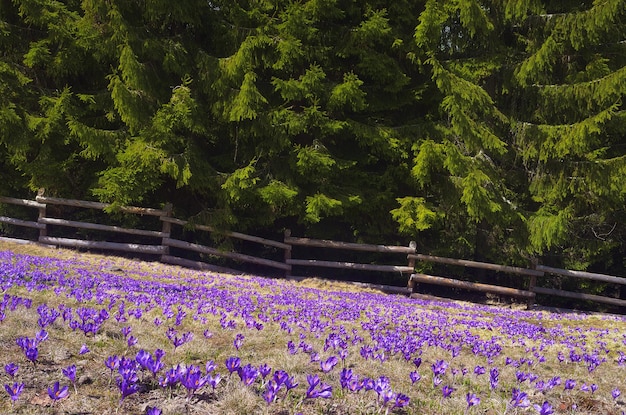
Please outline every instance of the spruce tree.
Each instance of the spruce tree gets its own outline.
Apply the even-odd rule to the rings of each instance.
[[[624,1],[612,1],[575,3],[527,1],[490,2],[467,0],[427,1],[415,33],[415,40],[421,51],[415,56],[416,64],[429,73],[437,88],[439,106],[429,118],[433,120],[430,129],[417,139],[412,173],[420,190],[416,195],[400,199],[400,207],[392,212],[403,227],[417,231],[423,229],[456,232],[470,251],[482,250],[487,242],[495,257],[503,247],[511,246],[524,255],[557,254],[565,265],[582,268],[618,250],[623,230],[619,220],[624,204],[624,174],[623,122],[621,103],[624,92]],[[474,223],[476,239],[471,238],[472,227],[466,223]]]

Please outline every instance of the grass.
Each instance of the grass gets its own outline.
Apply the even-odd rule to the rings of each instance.
[[[538,311],[464,303],[413,300],[315,279],[293,282],[256,277],[210,274],[161,264],[37,247],[0,243],[0,310],[5,314],[0,324],[0,381],[5,385],[24,384],[24,389],[14,402],[6,392],[0,396],[0,413],[33,414],[144,414],[154,406],[164,414],[516,414],[535,414],[550,410],[557,414],[622,414],[626,409],[626,319],[622,316]],[[122,399],[117,382],[123,374],[103,364],[111,355],[134,360],[141,349],[153,355],[158,348],[164,351],[164,367],[154,376],[146,369],[137,369],[137,391]],[[176,365],[200,367],[203,377],[211,360],[217,368],[209,374],[222,376],[215,389],[207,384],[190,393],[180,383],[170,388],[159,386],[159,378]],[[257,369],[264,363],[272,369],[264,380],[259,376],[246,386],[237,372],[229,373],[225,361],[234,356]],[[288,391],[282,386],[270,404],[262,397],[277,371],[284,371],[299,385]],[[35,338],[44,326],[48,337],[37,345],[38,357],[32,363],[16,341],[21,337]],[[368,379],[379,386],[354,392],[342,387],[342,369],[350,370],[361,381]],[[78,312],[97,314],[107,310],[94,334],[75,327],[81,320]],[[306,398],[311,375],[333,388],[329,398]],[[48,395],[48,389],[56,382],[69,387],[67,397],[54,402]],[[61,314],[49,324],[41,321],[42,305]],[[511,399],[514,388],[528,395],[522,406],[515,406]],[[76,390],[62,371],[70,365],[76,365]],[[168,330],[179,338],[189,332],[194,338],[175,348]],[[338,364],[325,373],[319,362],[337,356]],[[14,378],[1,369],[10,362],[20,366]],[[468,406],[468,393],[480,398],[478,405]],[[436,377],[432,366],[445,365],[444,373]],[[498,382],[490,382],[490,371],[498,370]],[[448,398],[442,395],[443,386],[454,389]],[[237,336],[244,336],[239,349],[233,345]],[[138,342],[129,346],[130,335]],[[413,383],[415,372],[422,378]],[[83,345],[90,351],[80,354]]]

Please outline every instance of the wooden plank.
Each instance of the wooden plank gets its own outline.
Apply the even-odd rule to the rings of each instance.
[[[182,266],[188,268],[193,268],[218,273],[240,275],[244,273],[230,268],[218,266],[204,262],[200,261],[195,261],[174,256],[168,255],[162,255],[161,260],[163,262],[170,264]]]
[[[536,296],[534,292],[506,287],[492,285],[459,280],[423,274],[412,274],[411,279],[417,282],[433,284],[484,292],[488,292],[510,296],[527,298]]]
[[[36,208],[41,208],[45,207],[45,205],[36,201],[23,199],[22,199],[0,196],[0,202],[3,203],[18,205],[31,207]]]
[[[14,243],[17,244],[35,244],[39,243],[37,241],[21,239],[17,238],[3,237],[0,236],[0,242]]]
[[[0,216],[0,222],[5,223],[11,224],[12,225],[32,228],[39,229],[45,229],[45,225],[34,221],[26,221],[18,219],[2,216]]]
[[[412,258],[423,261],[433,262],[454,265],[492,270],[498,272],[511,273],[532,276],[543,276],[544,272],[536,270],[518,267],[500,265],[461,259],[456,259],[420,254],[409,254],[407,258]]]
[[[368,283],[360,282],[348,282],[357,286],[366,288],[375,289],[388,293],[406,294],[410,294],[412,290],[408,287],[394,286],[379,284]]]
[[[51,245],[67,246],[75,248],[90,249],[96,249],[122,251],[135,253],[156,254],[163,254],[163,247],[159,245],[147,245],[127,243],[119,243],[100,241],[88,241],[76,239],[53,237],[46,236],[39,239],[39,242]]]
[[[195,224],[191,226],[195,229],[210,232],[214,232],[238,239],[249,241],[286,250],[291,248],[291,246],[285,243],[237,232],[227,231],[216,231],[213,227],[206,225]],[[184,226],[188,224],[188,221],[178,219],[169,217],[160,217],[162,221]]]
[[[311,259],[288,259],[286,264],[300,266],[309,266],[333,268],[350,269],[368,271],[389,272],[410,273],[414,271],[413,268],[406,266],[384,265],[360,264],[362,263],[343,262],[327,261]]]
[[[414,299],[430,301],[447,302],[452,302],[455,300],[448,298],[435,296],[426,294],[416,293],[411,293],[410,298]]]
[[[605,282],[610,283],[622,284],[626,284],[626,278],[594,273],[589,272],[568,270],[550,267],[541,265],[537,265],[537,269],[546,273],[556,274],[560,275],[593,280]]]
[[[158,231],[134,229],[108,225],[104,225],[87,222],[73,221],[55,218],[41,218],[38,223],[71,227],[83,229],[87,229],[113,232],[130,234],[143,236],[158,237],[160,238],[164,236],[163,232]]]
[[[218,256],[240,261],[286,270],[290,266],[284,263],[234,252],[223,251],[210,247],[198,244],[191,243],[170,238],[163,238],[163,244],[172,247],[190,250],[197,252]]]
[[[414,248],[403,246],[397,246],[379,245],[365,244],[342,242],[327,240],[293,237],[285,237],[285,243],[296,245],[300,245],[312,247],[330,248],[350,250],[360,251],[375,252],[397,253],[410,254],[415,252]]]
[[[568,298],[598,302],[619,306],[626,306],[626,300],[615,298],[596,295],[580,293],[573,292],[547,288],[541,287],[534,287],[534,293],[541,294],[559,296]]]
[[[403,294],[407,295],[411,293],[410,289],[407,287],[394,286],[379,284],[368,283],[352,281],[348,281],[331,279],[324,279],[322,280],[332,283],[346,284],[353,285],[363,288],[373,289],[381,291],[386,293]],[[296,281],[303,281],[309,279],[316,277],[294,276],[290,276],[286,279]]]
[[[70,206],[103,210],[104,209],[111,206],[111,204],[98,202],[70,199],[42,196],[37,196],[36,198],[37,202],[48,204],[52,204]],[[166,211],[158,209],[129,206],[121,206],[120,211],[139,215],[162,216],[168,215]]]

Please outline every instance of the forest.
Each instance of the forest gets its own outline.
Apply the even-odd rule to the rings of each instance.
[[[626,1],[450,0],[291,0],[0,0],[0,196],[30,197],[41,187],[51,196],[155,207],[172,202],[176,216],[219,228],[265,235],[293,228],[294,234],[356,242],[393,244],[415,239],[422,253],[518,265],[539,257],[544,264],[623,276],[626,263],[626,113],[622,103],[626,90]]]

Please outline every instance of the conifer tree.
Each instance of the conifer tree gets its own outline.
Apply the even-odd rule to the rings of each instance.
[[[446,232],[454,224],[461,227],[454,230],[470,249],[483,249],[471,237],[471,227],[462,227],[466,223],[476,223],[475,233],[488,240],[492,249],[506,247],[509,239],[527,255],[557,253],[567,265],[581,268],[618,249],[623,232],[618,217],[624,212],[624,164],[622,100],[624,92],[624,16],[626,4],[622,1],[580,2],[573,5],[560,2],[451,0],[447,1],[427,1],[414,35],[420,51],[414,59],[430,75],[437,88],[439,107],[432,115],[432,126],[416,142],[413,175],[422,195],[403,197],[393,214],[405,230],[435,229]]]
[[[230,129],[232,165],[222,168],[229,172],[222,185],[226,205],[242,221],[249,217],[258,224],[259,216],[272,220],[280,216],[290,218],[309,228],[344,234],[348,232],[364,237],[394,230],[388,211],[394,207],[395,189],[406,184],[406,163],[412,139],[404,127],[421,117],[416,110],[416,88],[410,77],[417,74],[405,54],[413,48],[411,39],[416,13],[409,2],[396,2],[390,7],[368,1],[357,2],[311,0],[297,3],[281,3],[252,11],[234,3],[226,6],[226,12],[241,19],[233,28],[242,32],[243,40],[232,54],[220,60],[220,77],[213,87],[220,96],[212,110]]]
[[[584,269],[593,261],[611,261],[615,250],[623,252],[624,225],[620,219],[624,212],[626,181],[626,151],[623,138],[626,126],[622,103],[626,89],[625,75],[626,55],[626,2],[620,1],[582,2],[574,7],[548,2],[543,9],[523,14],[519,36],[527,47],[515,69],[511,105],[515,107],[512,143],[521,159],[529,181],[528,189],[535,207],[528,215],[529,243],[534,252],[561,251],[565,265]]]

